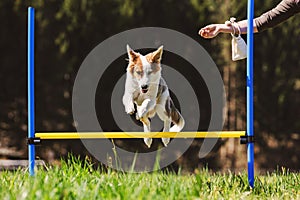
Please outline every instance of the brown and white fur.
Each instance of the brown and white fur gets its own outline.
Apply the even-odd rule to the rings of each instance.
[[[127,67],[127,73],[125,87],[125,92],[123,98],[123,103],[127,114],[133,114],[135,111],[135,103],[137,109],[135,117],[143,123],[144,132],[151,132],[150,123],[149,118],[153,118],[157,112],[159,117],[164,123],[164,132],[180,132],[184,126],[184,120],[182,116],[176,108],[170,96],[168,88],[165,81],[161,76],[161,61],[163,49],[162,46],[155,51],[144,56],[134,51],[127,45],[127,51],[129,59],[129,63]],[[152,142],[152,138],[144,138],[145,144],[150,148]],[[166,147],[170,140],[169,138],[162,138],[162,142]],[[172,121],[174,125],[170,128]]]

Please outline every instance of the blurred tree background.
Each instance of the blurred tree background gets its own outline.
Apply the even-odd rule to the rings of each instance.
[[[27,134],[27,73],[26,68],[27,60],[27,7],[32,6],[36,8],[36,70],[36,129],[42,131],[76,131],[72,114],[72,90],[77,71],[84,59],[92,49],[104,40],[113,35],[129,29],[141,27],[162,27],[172,29],[183,33],[194,39],[206,49],[217,65],[224,81],[228,108],[225,114],[225,120],[224,130],[245,130],[246,125],[245,114],[245,61],[231,62],[231,39],[229,34],[223,34],[212,40],[203,39],[197,35],[199,28],[211,23],[223,23],[233,15],[239,20],[246,18],[247,1],[227,0],[190,0],[184,1],[166,0],[162,1],[154,0],[84,0],[78,1],[70,0],[28,1],[14,0],[16,1],[4,0],[0,2],[0,22],[1,26],[0,37],[0,54],[1,62],[0,71],[1,89],[0,100],[1,104],[0,121],[0,158],[9,159],[27,158],[26,138]],[[298,118],[300,114],[300,53],[299,49],[300,37],[300,16],[295,16],[277,27],[255,35],[255,103],[256,167],[261,170],[275,169],[279,166],[285,166],[292,169],[298,169],[300,164],[300,122]],[[208,165],[211,169],[244,169],[246,165],[245,146],[239,145],[239,141],[235,139],[219,140],[213,151],[204,159],[199,159],[198,154],[202,141],[198,138],[189,149],[174,165],[191,171],[200,166]],[[65,141],[44,142],[43,147],[38,147],[38,156],[51,162],[71,152],[83,155],[88,154],[80,141]],[[276,5],[279,1],[267,0],[263,1],[255,1],[255,16],[259,15]],[[125,69],[126,60],[122,63]]]

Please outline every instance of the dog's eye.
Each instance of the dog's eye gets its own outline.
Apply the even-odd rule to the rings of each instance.
[[[142,75],[142,71],[137,71],[135,72],[139,75]]]
[[[149,76],[152,72],[153,71],[148,71],[147,73]]]

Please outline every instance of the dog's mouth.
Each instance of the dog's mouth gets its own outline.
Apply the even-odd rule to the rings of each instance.
[[[147,93],[148,89],[142,89],[142,91],[141,89],[142,93]]]

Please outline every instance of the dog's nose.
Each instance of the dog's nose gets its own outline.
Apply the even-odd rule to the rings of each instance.
[[[148,85],[142,85],[141,88],[143,90],[147,90],[148,89]]]

